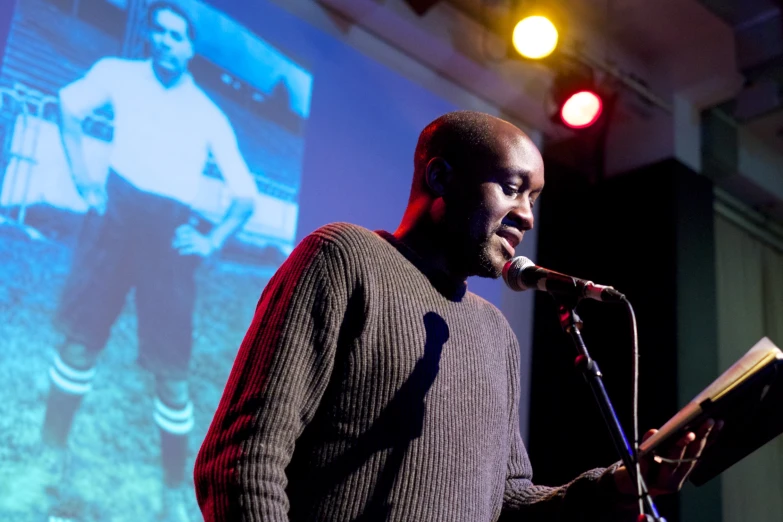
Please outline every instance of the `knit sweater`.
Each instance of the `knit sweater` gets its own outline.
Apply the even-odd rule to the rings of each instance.
[[[598,470],[587,472],[568,485],[556,488],[533,485],[531,466],[519,432],[519,350],[515,336],[500,310],[426,263],[387,232],[372,232],[352,224],[332,224],[315,231],[300,243],[263,290],[252,322],[241,346],[223,396],[196,462],[195,478],[198,501],[206,521],[408,521],[487,522],[502,519],[526,521],[593,520],[610,511],[614,498],[609,476]]]

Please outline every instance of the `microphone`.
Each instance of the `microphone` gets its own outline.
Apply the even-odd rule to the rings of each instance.
[[[502,273],[503,278],[508,287],[515,291],[522,291],[530,289],[545,291],[551,294],[580,299],[584,298],[607,302],[618,302],[625,299],[624,295],[612,287],[596,284],[591,281],[576,278],[537,266],[526,257],[518,256],[507,262],[504,267]]]

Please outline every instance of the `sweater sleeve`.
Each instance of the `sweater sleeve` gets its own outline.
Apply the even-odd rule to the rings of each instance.
[[[577,478],[565,485],[557,487],[542,486],[533,484],[531,466],[520,436],[513,445],[505,491],[502,521],[507,522],[517,520],[526,522],[531,521],[561,522],[572,521],[603,521],[628,520],[628,504],[616,493],[611,475],[616,466],[594,469],[581,474]]]
[[[575,522],[628,520],[629,508],[628,498],[621,496],[616,490],[611,474],[616,468],[618,463],[606,469],[598,468],[585,472],[566,485],[555,487],[535,485],[532,481],[532,467],[519,430],[519,347],[515,337],[511,332],[510,377],[513,409],[510,413],[511,444],[501,522],[519,521],[532,522]]]
[[[292,456],[297,438],[312,418],[328,383],[332,370],[340,324],[347,305],[347,294],[344,275],[335,246],[315,233],[302,241],[268,283],[260,298],[254,317],[240,348],[219,406],[196,460],[194,475],[198,501],[206,522],[239,521],[287,521],[289,502],[285,492],[287,481],[285,470]]]

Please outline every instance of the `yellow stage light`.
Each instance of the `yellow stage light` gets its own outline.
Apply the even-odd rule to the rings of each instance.
[[[512,39],[513,44],[517,51],[523,56],[530,59],[539,59],[544,58],[552,53],[557,46],[558,38],[558,31],[552,22],[544,16],[529,16],[518,22],[514,29]]]

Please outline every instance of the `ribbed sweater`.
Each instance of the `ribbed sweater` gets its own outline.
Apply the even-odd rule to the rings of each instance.
[[[267,284],[239,351],[221,401],[195,465],[196,496],[206,521],[434,521],[455,522],[597,520],[610,512],[615,499],[610,477],[600,469],[585,473],[566,486],[556,488],[533,485],[531,466],[519,432],[519,347],[510,326],[497,308],[469,291],[463,281],[455,281],[425,263],[390,234],[341,223],[324,226],[304,239]]]

